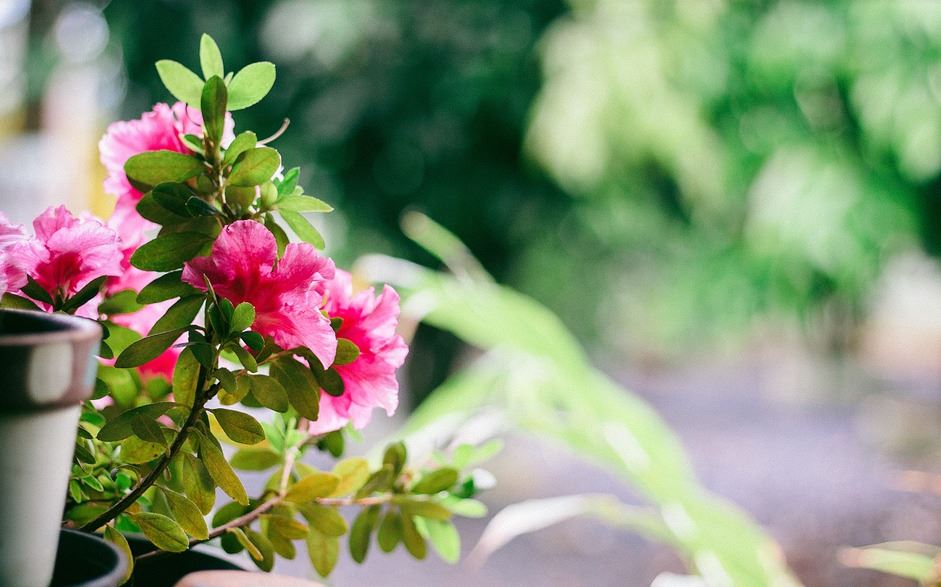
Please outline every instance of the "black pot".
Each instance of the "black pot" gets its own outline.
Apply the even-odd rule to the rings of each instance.
[[[126,570],[126,562],[120,552],[109,543],[95,535],[72,530],[63,529],[61,533],[54,578],[50,587],[117,587]],[[209,547],[198,547],[181,553],[168,553],[139,561],[135,566],[133,575],[125,587],[171,587],[188,574],[199,571],[214,570],[228,570],[243,571],[245,568],[213,554]],[[137,555],[152,551],[154,546],[143,536],[126,535],[132,552]]]
[[[199,571],[210,570],[232,570],[243,571],[247,569],[212,553],[212,547],[204,546],[198,546],[181,553],[166,553],[159,556],[142,560],[136,564],[131,581],[127,583],[127,587],[171,587],[178,581],[188,574]],[[152,551],[155,547],[143,536],[126,535],[132,552],[137,555]]]
[[[120,551],[108,542],[95,535],[74,530],[61,529],[53,579],[50,587],[118,587],[126,571],[128,562]]]

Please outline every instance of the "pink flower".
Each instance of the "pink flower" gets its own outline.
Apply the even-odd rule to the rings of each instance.
[[[27,283],[26,273],[22,263],[9,254],[9,249],[16,244],[25,242],[27,238],[21,225],[12,225],[4,215],[0,212],[0,296],[9,291],[16,292]]]
[[[327,284],[325,309],[332,318],[342,318],[336,337],[351,340],[360,350],[360,355],[351,363],[333,366],[344,382],[344,392],[339,398],[321,392],[319,420],[310,423],[309,432],[319,434],[338,429],[351,421],[357,429],[368,425],[373,407],[383,408],[388,415],[392,415],[398,404],[398,384],[395,372],[404,362],[408,349],[402,337],[396,334],[399,312],[399,295],[390,287],[386,285],[378,298],[372,289],[353,294],[351,275],[338,269],[334,279]]]
[[[100,159],[109,174],[104,183],[105,191],[118,198],[113,217],[118,225],[128,225],[128,232],[139,233],[154,228],[153,224],[137,215],[136,206],[143,194],[131,185],[124,171],[124,165],[130,157],[146,151],[167,150],[183,153],[191,152],[180,137],[186,134],[202,135],[202,119],[199,110],[178,102],[171,107],[163,103],[156,104],[152,110],[143,114],[138,120],[112,122],[99,143]],[[227,115],[223,137],[223,145],[232,140],[234,124],[231,117]]]
[[[181,280],[205,291],[204,276],[211,282],[216,294],[235,304],[249,301],[255,308],[256,316],[252,329],[263,335],[271,336],[276,343],[285,349],[305,347],[311,350],[326,367],[333,363],[336,351],[336,338],[329,321],[320,311],[326,281],[334,276],[334,264],[329,258],[322,256],[310,245],[303,243],[288,243],[283,257],[278,261],[276,239],[264,226],[256,222],[245,220],[228,225],[216,240],[210,256],[193,259],[185,265]]]
[[[67,297],[73,295],[93,279],[104,275],[112,276],[121,274],[121,253],[117,234],[95,218],[76,218],[63,206],[49,208],[34,220],[35,239],[18,242],[10,246],[8,253],[36,282],[52,296]]]

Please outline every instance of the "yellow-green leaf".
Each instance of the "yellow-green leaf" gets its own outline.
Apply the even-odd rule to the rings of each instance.
[[[174,552],[182,552],[188,548],[189,542],[183,530],[175,521],[168,517],[160,514],[149,512],[140,512],[130,516],[144,534],[154,545],[163,550]]]

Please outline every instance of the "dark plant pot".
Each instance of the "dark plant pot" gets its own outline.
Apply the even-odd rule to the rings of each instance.
[[[128,587],[169,587],[174,585],[181,579],[188,574],[199,571],[216,570],[230,570],[245,571],[245,568],[212,553],[212,547],[204,546],[199,546],[181,553],[168,553],[152,558],[142,560],[135,565],[134,572]],[[142,536],[127,535],[128,541],[132,551],[136,555],[152,551],[155,547]]]
[[[7,587],[46,587],[52,577],[62,512],[65,502],[81,402],[91,396],[97,365],[96,355],[102,331],[95,322],[85,319],[32,311],[0,309],[0,446],[5,447],[0,453],[0,585]]]
[[[60,532],[59,544],[55,564],[55,571],[50,587],[116,587],[121,584],[128,562],[118,549],[96,535],[63,528]]]

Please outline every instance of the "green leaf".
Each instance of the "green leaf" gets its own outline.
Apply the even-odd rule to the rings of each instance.
[[[304,241],[314,246],[319,249],[323,249],[325,245],[323,238],[317,229],[313,227],[307,219],[299,213],[285,210],[279,210],[281,216],[296,235]]]
[[[215,41],[209,35],[204,33],[201,37],[200,44],[200,64],[204,79],[208,80],[215,75],[222,79],[225,75],[223,61],[221,53]]]
[[[421,560],[425,558],[427,553],[426,543],[424,539],[418,531],[413,520],[410,516],[403,513],[401,517],[401,535],[402,541],[409,553],[416,559]]]
[[[239,338],[251,349],[257,353],[261,351],[264,347],[264,340],[263,336],[256,332],[250,331],[245,332],[240,332]]]
[[[284,515],[272,515],[269,519],[269,524],[277,528],[279,533],[289,539],[301,539],[305,538],[309,531],[308,526],[290,517],[291,510],[287,508],[283,508],[287,513]],[[276,512],[277,508],[271,511]]]
[[[390,466],[394,474],[397,475],[403,468],[407,460],[407,451],[403,442],[399,441],[390,444],[386,449],[383,456],[383,464]]]
[[[334,491],[339,483],[339,478],[332,473],[316,472],[301,479],[292,485],[288,490],[285,496],[285,500],[300,504],[309,502],[317,498],[328,496]]]
[[[281,456],[267,448],[260,449],[243,449],[234,453],[231,459],[231,465],[237,469],[249,471],[261,471],[269,469],[281,463]]]
[[[339,338],[337,348],[336,357],[334,361],[334,365],[343,365],[351,363],[357,359],[360,354],[360,350],[357,345],[348,339],[343,338]]]
[[[220,488],[235,501],[243,505],[247,505],[249,501],[245,488],[226,460],[220,448],[214,440],[200,433],[199,438],[200,455],[211,477]]]
[[[191,216],[197,217],[202,216],[206,217],[211,216],[215,216],[219,214],[219,210],[209,203],[197,196],[192,196],[186,201],[185,206],[187,213]]]
[[[264,556],[262,552],[258,548],[248,537],[244,531],[240,528],[233,528],[228,530],[228,532],[235,536],[238,541],[248,552],[250,556],[254,561],[263,560]]]
[[[129,345],[118,357],[115,363],[116,367],[120,368],[137,367],[158,357],[178,339],[187,329],[181,328],[145,337]]]
[[[198,383],[200,365],[190,347],[185,347],[179,355],[172,376],[172,386],[175,399],[181,404],[188,406],[192,406],[195,399],[196,388]]]
[[[144,306],[137,301],[137,292],[133,290],[127,289],[116,293],[105,300],[98,306],[98,312],[110,316],[133,313],[142,309]]]
[[[162,402],[145,405],[127,410],[123,412],[103,426],[98,432],[97,437],[99,440],[112,442],[121,440],[129,437],[133,435],[132,421],[136,418],[144,418],[153,420],[164,414],[177,404],[171,402]]]
[[[264,224],[275,237],[278,248],[278,254],[279,258],[283,255],[287,245],[291,241],[284,230],[274,219],[273,215],[267,214],[264,220]]]
[[[291,194],[283,197],[277,201],[277,209],[298,212],[310,212],[325,213],[333,211],[332,207],[326,203],[314,197],[306,195],[295,195]]]
[[[195,108],[199,108],[203,82],[196,74],[178,62],[170,60],[158,60],[155,65],[160,78],[166,88],[173,96]]]
[[[206,82],[201,95],[201,110],[203,118],[204,132],[211,143],[216,145],[220,143],[223,132],[226,112],[227,90],[221,75],[212,75]]]
[[[272,570],[274,563],[274,550],[270,541],[263,535],[253,530],[246,528],[245,533],[251,543],[255,545],[258,551],[262,556],[259,558],[252,557],[253,562],[263,571],[268,572]]]
[[[39,301],[52,305],[55,303],[49,293],[44,289],[34,280],[32,276],[27,275],[27,284],[22,289],[22,291],[32,298]]]
[[[449,520],[452,516],[452,512],[443,506],[437,503],[429,501],[404,497],[395,499],[399,505],[404,515],[417,516],[438,520]]]
[[[286,412],[289,406],[287,393],[279,382],[274,378],[264,375],[250,375],[249,378],[252,394],[259,403],[264,406],[277,412]]]
[[[209,514],[215,502],[215,488],[211,477],[201,462],[192,455],[187,453],[180,453],[182,461],[181,468],[181,482],[184,493],[198,508],[202,514]]]
[[[243,153],[255,147],[257,142],[257,138],[256,134],[250,131],[244,131],[236,136],[225,151],[223,159],[223,166],[229,166]]]
[[[169,182],[176,183],[183,182],[197,175],[203,171],[203,163],[196,157],[182,153],[166,150],[157,150],[155,151],[146,151],[132,156],[125,162],[124,169],[128,178],[140,184],[151,186]]]
[[[255,104],[265,97],[273,86],[276,76],[276,69],[273,63],[267,62],[257,62],[249,65],[240,70],[232,79],[229,85],[229,110],[234,111],[246,108]]]
[[[33,302],[23,297],[8,292],[4,294],[0,300],[0,307],[9,308],[41,311]]]
[[[234,165],[228,179],[228,184],[237,187],[250,187],[259,185],[270,179],[279,168],[281,164],[280,154],[271,147],[256,147],[246,151]]]
[[[372,473],[367,481],[355,494],[357,498],[365,497],[374,493],[388,490],[392,485],[395,479],[395,474],[391,465],[383,465],[382,468]]]
[[[339,482],[331,497],[343,497],[352,494],[363,486],[369,477],[370,473],[368,460],[362,457],[350,457],[339,462],[335,466],[332,472],[339,478]]]
[[[452,522],[432,519],[425,519],[420,521],[425,529],[424,534],[428,541],[441,558],[446,562],[451,564],[455,564],[460,560],[461,546],[460,535]]]
[[[183,530],[175,521],[168,517],[160,514],[149,512],[141,512],[131,515],[132,520],[138,525],[143,533],[154,545],[163,550],[173,552],[184,552],[189,546],[189,542]]]
[[[233,333],[240,333],[250,327],[253,323],[256,315],[254,306],[250,303],[246,302],[241,302],[234,309],[229,329]]]
[[[473,499],[464,499],[452,496],[448,496],[440,502],[455,514],[463,517],[474,518],[481,518],[487,516],[488,508],[484,503]]]
[[[938,579],[938,573],[936,559],[938,552],[938,547],[910,541],[885,543],[861,548],[844,549],[839,554],[840,561],[847,566],[858,568],[871,569],[896,576],[914,580],[923,585],[934,584]]]
[[[101,276],[89,282],[74,295],[67,300],[61,307],[62,312],[71,313],[78,309],[97,295],[100,291],[102,286],[107,278],[107,276]]]
[[[330,536],[341,536],[346,533],[348,526],[346,521],[343,517],[334,507],[326,506],[311,503],[304,506],[301,511],[312,527],[324,534]],[[308,479],[311,477],[306,477],[303,479]]]
[[[183,495],[164,487],[160,487],[166,498],[174,518],[179,524],[185,532],[197,539],[204,540],[208,538],[208,528],[202,513],[195,503]]]
[[[378,520],[380,512],[380,506],[374,505],[362,510],[357,516],[354,521],[351,528],[349,538],[349,547],[351,558],[356,562],[360,564],[364,562],[367,555],[370,542],[370,536]]]
[[[140,269],[151,271],[169,271],[180,268],[187,261],[200,254],[213,242],[214,238],[204,234],[192,232],[182,232],[162,235],[138,248],[131,257],[131,264]]]
[[[402,526],[400,513],[394,509],[389,509],[386,513],[379,527],[377,535],[377,542],[382,551],[388,553],[393,551],[401,539],[402,535]]]
[[[226,435],[234,441],[243,444],[257,444],[265,439],[264,431],[260,424],[251,416],[243,412],[221,408],[216,408],[211,410],[214,416],[215,416]]]
[[[448,489],[456,483],[458,479],[458,471],[449,467],[444,467],[423,475],[421,479],[412,487],[411,492],[421,494],[434,494]]]
[[[162,427],[153,419],[143,416],[136,416],[131,419],[131,428],[136,436],[142,440],[153,443],[162,445],[166,448],[167,444],[162,431]]]
[[[132,436],[121,442],[121,458],[122,462],[132,464],[144,464],[152,461],[165,453],[166,449],[164,445],[156,443],[145,441],[135,436]]]
[[[174,226],[186,222],[187,218],[179,215],[167,209],[165,206],[158,202],[152,191],[145,194],[136,206],[137,213],[144,218],[162,226]]]
[[[300,167],[293,167],[284,173],[282,179],[277,184],[277,189],[278,195],[283,196],[293,194],[297,185],[299,179]]]
[[[269,523],[267,528],[266,535],[272,546],[275,553],[284,558],[291,560],[296,557],[296,549],[293,543],[279,532],[276,527]]]
[[[170,212],[173,216],[171,224],[176,224],[184,221],[191,215],[186,208],[186,202],[196,194],[187,185],[180,183],[169,183],[165,182],[157,185],[148,193],[159,206]]]
[[[337,536],[328,536],[312,528],[309,533],[306,540],[309,557],[316,571],[323,577],[327,577],[331,572],[335,566],[338,559],[339,551],[339,542]]]
[[[203,305],[204,295],[201,293],[180,298],[177,302],[170,306],[165,314],[155,322],[149,334],[151,335],[168,331],[184,329],[193,324],[195,319]]]
[[[345,391],[345,384],[341,376],[333,367],[324,371],[320,372],[317,377],[321,388],[333,397],[339,397],[343,395]]]
[[[119,582],[122,585],[127,582],[133,573],[134,567],[134,557],[127,541],[123,534],[112,526],[107,525],[104,531],[104,539],[112,544],[122,552],[128,564],[124,574]]]
[[[301,416],[313,421],[317,419],[319,412],[319,406],[318,385],[310,371],[298,362],[289,357],[282,357],[271,364],[270,375],[279,381],[286,393],[290,403]]]
[[[221,507],[213,516],[212,521],[212,527],[217,528],[230,522],[249,512],[251,508],[234,502],[231,502]]]

